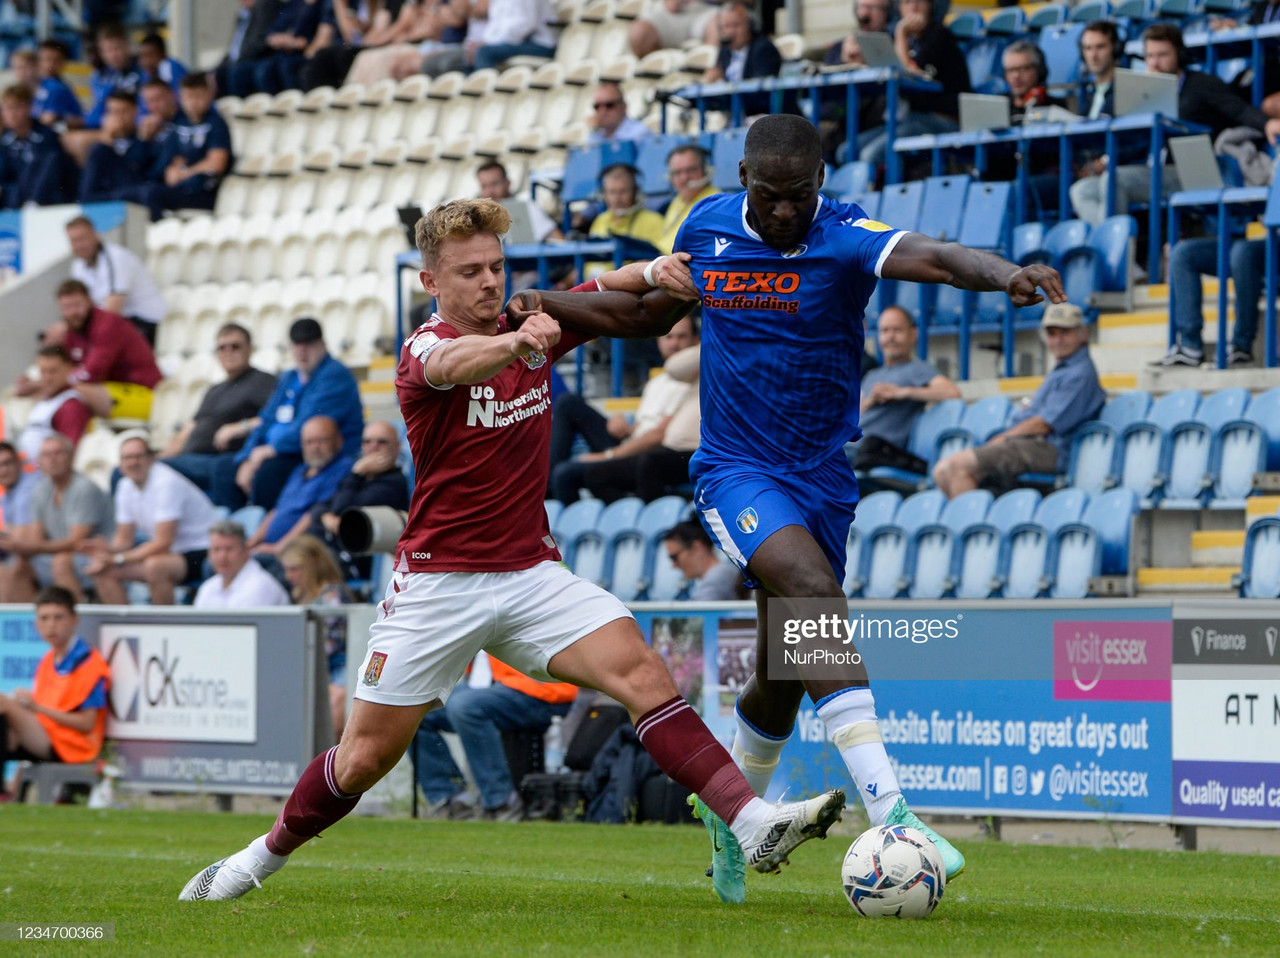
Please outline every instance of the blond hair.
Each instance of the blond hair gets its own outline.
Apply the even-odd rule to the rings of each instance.
[[[435,207],[420,219],[415,226],[415,241],[425,267],[429,268],[435,265],[440,246],[446,239],[464,239],[482,233],[489,233],[502,236],[510,229],[511,216],[497,201],[486,199],[462,199],[449,202]]]
[[[302,582],[294,589],[293,600],[299,604],[308,604],[314,601],[327,585],[344,584],[345,578],[327,546],[316,537],[304,533],[294,538],[280,551],[279,558],[282,564],[295,562],[304,569]]]

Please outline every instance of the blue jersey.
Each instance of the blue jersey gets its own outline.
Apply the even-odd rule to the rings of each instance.
[[[701,443],[697,458],[705,461],[737,461],[800,472],[820,464],[857,437],[865,306],[875,287],[883,263],[904,233],[869,219],[860,207],[821,198],[810,229],[797,247],[780,253],[766,244],[747,223],[745,193],[710,196],[693,209],[679,231],[674,249],[692,254],[690,269],[702,301]]]

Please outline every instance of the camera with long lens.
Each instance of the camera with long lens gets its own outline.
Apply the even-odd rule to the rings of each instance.
[[[408,513],[387,506],[351,507],[340,515],[338,537],[343,548],[352,556],[372,555],[385,553],[394,554],[400,537],[407,522]]]

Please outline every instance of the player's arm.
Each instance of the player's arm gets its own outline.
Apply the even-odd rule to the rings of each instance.
[[[600,290],[644,294],[654,287],[664,290],[678,299],[696,300],[699,294],[693,283],[688,263],[692,260],[690,254],[684,252],[656,258],[651,261],[638,261],[605,273],[598,277],[596,282]]]
[[[1018,307],[1032,305],[1046,298],[1055,303],[1066,302],[1060,274],[1050,267],[1039,264],[1021,267],[995,254],[971,249],[955,243],[944,243],[917,233],[908,232],[903,234],[884,262],[881,271],[882,278],[927,283],[944,284],[975,291],[1004,291]],[[1037,293],[1037,288],[1044,290],[1044,297]]]
[[[663,335],[692,309],[692,303],[675,297],[663,289],[653,289],[643,295],[619,291],[570,293],[557,291],[526,290],[513,296],[505,309],[509,324],[521,329],[528,318],[541,312],[550,315],[564,330],[588,337],[647,338]]]
[[[429,353],[424,364],[424,375],[429,384],[439,388],[447,388],[454,385],[479,383],[492,378],[516,358],[525,358],[536,352],[548,353],[560,341],[560,329],[555,320],[544,313],[534,311],[525,317],[525,322],[515,331],[498,335],[467,335],[444,341]]]

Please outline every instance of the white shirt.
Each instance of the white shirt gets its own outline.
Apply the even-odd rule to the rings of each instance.
[[[555,14],[550,0],[492,0],[488,12],[488,21],[484,35],[484,44],[514,44],[530,42],[549,47],[555,47],[557,38],[556,31],[549,25]]]
[[[115,243],[103,243],[92,267],[84,260],[74,258],[71,268],[71,276],[85,284],[95,305],[101,307],[107,297],[114,294],[124,294],[126,298],[120,313],[128,318],[137,318],[155,323],[161,322],[167,312],[167,305],[157,285],[140,259],[128,249]]]
[[[206,495],[190,480],[162,462],[152,462],[145,486],[141,489],[130,479],[122,478],[115,492],[116,524],[132,524],[137,532],[147,538],[154,538],[156,525],[177,519],[178,524],[170,551],[176,554],[208,549],[208,528],[220,518],[216,508]]]
[[[598,129],[592,131],[588,137],[588,144],[593,145],[608,142],[622,142],[626,141],[637,142],[645,139],[652,135],[652,132],[646,124],[639,120],[626,116],[611,137],[606,137],[603,131]]]
[[[638,436],[656,427],[662,419],[673,415],[690,392],[691,384],[678,381],[664,372],[650,378],[644,386],[634,419],[634,434]]]
[[[218,573],[199,586],[194,602],[194,608],[246,608],[289,605],[291,600],[279,582],[251,557],[228,585],[224,586],[222,576]]]

